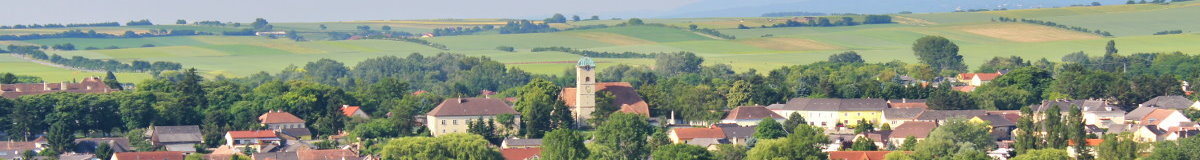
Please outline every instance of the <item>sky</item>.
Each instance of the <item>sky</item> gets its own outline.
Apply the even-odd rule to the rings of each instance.
[[[745,16],[757,16],[767,12],[792,11],[804,11],[850,13],[893,13],[901,11],[926,12],[946,12],[958,8],[983,8],[1001,6],[1046,6],[1057,6],[1098,1],[1108,4],[1123,2],[1123,0],[585,0],[339,0],[4,0],[0,5],[6,6],[0,12],[0,25],[63,23],[125,22],[132,20],[149,19],[156,23],[172,23],[179,18],[191,21],[209,20],[249,22],[256,18],[264,18],[272,22],[313,22],[374,20],[461,18],[507,18],[540,19],[556,13],[585,16],[598,15],[605,19],[617,17],[622,18],[638,17],[645,18]]]

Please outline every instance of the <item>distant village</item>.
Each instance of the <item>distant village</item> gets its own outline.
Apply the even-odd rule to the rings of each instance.
[[[640,115],[649,119],[651,124],[669,128],[667,133],[671,143],[693,145],[716,151],[716,145],[729,144],[747,145],[753,141],[757,126],[765,120],[782,122],[801,117],[805,124],[822,128],[830,143],[819,148],[832,160],[879,160],[911,139],[920,142],[949,120],[957,119],[989,126],[991,139],[998,147],[986,154],[994,159],[1008,159],[1013,153],[1014,133],[1025,128],[1016,127],[1022,116],[1033,116],[1035,120],[1046,119],[1044,112],[1056,111],[1065,116],[1071,108],[1078,108],[1082,113],[1087,134],[1091,135],[1132,134],[1138,142],[1172,141],[1200,134],[1200,125],[1185,117],[1183,110],[1200,109],[1200,103],[1179,95],[1159,96],[1142,103],[1128,111],[1106,99],[1056,99],[1029,106],[1034,115],[1025,115],[1019,110],[936,110],[929,107],[924,99],[878,99],[792,98],[785,103],[742,106],[724,112],[725,117],[718,122],[687,121],[676,119],[674,115],[651,115],[651,107],[629,82],[596,82],[595,63],[589,58],[583,58],[576,65],[576,85],[562,88],[560,95],[578,123],[587,121],[598,106],[596,93],[603,91],[613,95],[611,106],[620,108],[616,112]],[[346,133],[324,137],[314,137],[306,122],[312,121],[284,111],[275,110],[262,113],[258,118],[262,130],[229,130],[223,136],[225,144],[217,148],[200,148],[195,146],[214,139],[204,139],[199,125],[173,126],[150,126],[143,135],[155,146],[162,147],[162,151],[134,152],[129,138],[121,137],[75,139],[75,150],[56,157],[40,157],[34,159],[94,159],[98,147],[102,145],[114,152],[111,160],[181,160],[188,155],[200,151],[208,152],[204,159],[231,159],[248,151],[253,151],[252,160],[320,160],[381,159],[378,155],[360,155],[361,144],[348,142]],[[521,114],[514,108],[514,98],[489,96],[495,93],[484,93],[482,97],[447,98],[425,115],[418,115],[416,124],[425,127],[433,137],[457,133],[469,133],[470,124],[478,120],[491,121],[507,115]],[[55,92],[104,93],[116,92],[98,78],[88,77],[79,82],[10,84],[0,85],[0,96],[11,99],[26,95],[35,95]],[[542,139],[527,139],[508,137],[497,147],[504,158],[513,160],[538,159],[541,155]],[[48,148],[47,138],[41,137],[31,141],[0,141],[0,159],[20,159],[26,151],[40,152]],[[1005,75],[1006,70],[995,73],[964,73],[947,80],[967,84],[953,87],[956,91],[971,92],[975,88]],[[343,116],[356,119],[374,119],[360,107],[353,104],[340,106]],[[870,140],[879,151],[847,151],[857,140]],[[319,149],[315,144],[321,142],[334,142],[336,149]],[[1082,142],[1089,146],[1097,146],[1104,141],[1099,138],[1090,138]],[[1094,150],[1088,153],[1079,153],[1068,148],[1069,155],[1073,157],[1083,154],[1095,155]],[[858,130],[862,127],[874,128],[870,130]]]

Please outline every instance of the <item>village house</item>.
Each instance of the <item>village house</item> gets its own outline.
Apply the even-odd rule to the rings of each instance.
[[[716,149],[711,147],[718,144],[729,144],[746,145],[747,143],[752,137],[755,131],[755,126],[746,126],[730,123],[719,123],[717,124],[713,124],[708,127],[702,128],[674,128],[668,131],[668,137],[673,143],[680,144],[689,144],[704,147],[711,149]]]
[[[987,83],[1005,74],[1001,72],[997,72],[995,73],[961,73],[956,77],[958,81],[968,84],[970,86],[975,86],[977,87]]]
[[[923,99],[903,99],[895,100],[897,99],[887,100],[888,108],[913,108],[928,109],[927,100]]]
[[[304,120],[290,113],[279,110],[269,111],[265,113],[258,118],[260,120],[260,124],[265,127],[272,130],[277,130],[293,128],[306,128]]]
[[[277,134],[274,130],[256,130],[254,131],[228,131],[224,137],[226,142],[226,146],[230,146],[233,150],[241,150],[244,148],[248,147],[252,148],[257,151],[262,151],[265,145],[272,145],[277,146],[283,143],[281,138]]]
[[[891,153],[893,151],[832,151],[828,153],[828,159],[831,160],[884,160],[887,154]]]
[[[728,144],[746,145],[749,139],[751,139],[754,133],[756,126],[743,126],[735,124],[719,124],[712,124],[711,127],[720,128],[724,134],[724,142],[729,142],[725,144]],[[785,131],[788,132],[793,132],[791,131]]]
[[[893,129],[889,136],[889,141],[892,146],[902,146],[906,138],[910,136],[914,137],[918,142],[923,140],[928,137],[933,130],[938,127],[938,123],[935,122],[917,121],[905,123]]]
[[[1105,140],[1101,139],[1085,139],[1086,145],[1092,149],[1088,149],[1090,155],[1096,155],[1096,147],[1097,147]],[[1076,157],[1080,154],[1075,150],[1075,147],[1067,147],[1068,156],[1072,157]],[[1075,146],[1076,142],[1073,140],[1068,140],[1068,146]]]
[[[991,114],[987,114],[985,115],[981,115],[975,116],[968,120],[969,122],[978,123],[984,123],[988,124],[989,129],[992,136],[995,140],[1010,140],[1012,137],[1012,131],[1016,129],[1016,123],[1007,119],[1001,115]]]
[[[900,126],[906,122],[915,121],[918,116],[926,110],[922,108],[889,108],[883,110],[883,115],[881,118],[882,124],[887,124],[892,127]]]
[[[466,133],[469,126],[470,122],[481,119],[485,121],[496,119],[498,115],[504,114],[515,115],[520,114],[501,99],[479,98],[449,98],[444,101],[434,109],[427,113],[427,123],[426,125],[433,136],[438,136],[453,133]]]
[[[890,139],[889,138],[892,131],[888,130],[889,131],[879,131],[865,132],[855,135],[854,139],[852,140],[857,141],[860,137],[864,138],[869,139],[879,148],[888,148]]]
[[[782,122],[786,120],[786,118],[777,114],[763,106],[741,106],[734,109],[729,112],[725,119],[721,120],[721,123],[731,123],[740,125],[745,126],[752,126],[757,124],[764,119],[768,118],[773,119],[778,122]]]
[[[62,83],[33,83],[11,84],[0,84],[0,97],[11,99],[15,99],[21,96],[30,95],[46,94],[50,93],[59,92],[86,93],[109,93],[119,91],[111,88],[98,77],[88,77],[77,83],[60,82]]]
[[[0,141],[0,159],[16,159],[20,158],[23,152],[28,151],[40,152],[43,148],[39,147],[33,142],[28,142],[6,141]]]
[[[1031,105],[1035,112],[1035,118],[1040,119],[1043,117],[1041,117],[1048,108],[1053,107],[1059,107],[1061,114],[1065,116],[1068,115],[1071,107],[1075,106],[1079,107],[1083,114],[1086,125],[1094,125],[1098,127],[1105,128],[1113,124],[1122,124],[1125,120],[1126,111],[1122,110],[1120,106],[1116,106],[1104,100],[1094,100],[1045,100],[1040,104]]]
[[[704,128],[675,128],[668,132],[668,136],[671,141],[676,144],[686,144],[690,141],[694,139],[710,138],[713,139],[721,139],[725,138],[724,133],[721,128],[715,127],[708,127]]]
[[[351,118],[355,118],[370,119],[370,116],[362,110],[360,106],[357,106],[343,105],[341,109],[342,113],[346,116]]]
[[[1143,103],[1139,104],[1139,107],[1149,107],[1160,108],[1181,110],[1192,109],[1200,109],[1200,102],[1191,100],[1183,96],[1179,96],[1159,96],[1149,100]]]
[[[130,144],[129,139],[122,137],[112,137],[108,138],[83,138],[74,140],[75,145],[74,152],[79,153],[95,153],[97,147],[103,144],[108,144],[110,149],[115,153],[118,152],[129,152],[134,150]]]
[[[111,160],[184,160],[185,153],[177,151],[157,151],[153,152],[122,152],[116,153],[112,156]]]
[[[515,148],[536,148],[541,147],[542,143],[542,139],[524,139],[514,138],[511,138],[503,140],[500,146],[502,149]]]
[[[360,157],[355,151],[344,149],[328,149],[326,150],[300,150],[289,152],[279,152],[259,153],[253,154],[252,158],[255,160],[367,160],[367,157]]]
[[[1200,134],[1200,126],[1188,119],[1179,111],[1171,109],[1164,109],[1149,107],[1143,107],[1134,110],[1125,117],[1128,124],[1114,125],[1109,130],[1116,133],[1123,132],[1132,132],[1136,139],[1142,142],[1156,142],[1166,140],[1175,140]]]
[[[840,99],[818,98],[795,98],[790,100],[784,105],[774,105],[769,109],[780,115],[789,115],[792,113],[798,113],[808,121],[810,125],[833,129],[840,127],[856,125],[858,121],[865,120],[874,124],[880,124],[882,115],[882,111],[887,108],[887,104],[885,100],[881,99]],[[837,126],[840,124],[845,126]]]
[[[505,160],[533,160],[540,159],[541,149],[539,148],[510,148],[506,149],[500,149],[501,154]]]
[[[927,110],[919,114],[915,119],[915,121],[932,122],[938,123],[939,125],[950,119],[956,119],[954,118],[963,119],[969,119],[976,116],[979,116],[988,114],[988,111],[984,110]]]
[[[648,104],[636,91],[630,83],[626,82],[597,82],[596,73],[596,65],[594,61],[587,57],[583,57],[577,62],[576,69],[576,86],[573,88],[564,87],[561,92],[560,97],[564,102],[572,111],[573,115],[577,122],[587,122],[591,117],[591,113],[596,110],[596,94],[606,92],[612,94],[612,101],[610,104],[614,107],[619,107],[618,112],[636,114],[651,117]],[[585,125],[588,123],[576,123],[581,125]]]
[[[151,126],[147,132],[151,138],[153,145],[162,147],[167,151],[192,152],[196,152],[195,144],[200,144],[204,142],[202,133],[197,125],[189,125],[185,126]]]

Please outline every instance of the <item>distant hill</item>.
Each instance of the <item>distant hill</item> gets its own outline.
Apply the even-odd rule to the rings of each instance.
[[[782,2],[771,0],[705,0],[700,2],[678,8],[662,14],[661,18],[712,17],[749,17],[760,16],[765,13],[776,12],[807,12],[830,13],[855,13],[876,14],[895,13],[906,11],[918,13],[941,12],[951,12],[957,9],[965,10],[972,9],[996,9],[1000,8],[1015,9],[1046,8],[1067,6],[1081,4],[1089,4],[1093,2],[1099,2],[1104,5],[1124,4],[1126,0],[856,0],[852,1],[838,0],[794,0]]]

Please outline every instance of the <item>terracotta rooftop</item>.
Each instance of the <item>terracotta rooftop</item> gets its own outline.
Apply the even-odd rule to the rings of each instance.
[[[1093,147],[1098,146],[1105,140],[1101,139],[1088,139],[1084,140],[1086,141],[1088,146],[1092,146]],[[1074,146],[1075,144],[1074,140],[1068,140],[1068,145],[1070,146]]]
[[[342,160],[361,159],[358,154],[350,150],[340,149],[330,149],[326,150],[302,150],[296,151],[297,156],[299,160]]]
[[[277,111],[270,111],[267,113],[265,113],[258,118],[262,124],[268,124],[289,123],[304,123],[304,120],[292,114],[287,112]]]
[[[520,114],[501,99],[479,98],[449,98],[444,101],[426,115],[433,116],[475,116],[488,115],[511,114]]]
[[[630,83],[626,82],[601,82],[596,84],[596,91],[607,91],[613,94],[614,98],[614,105],[619,105],[620,109],[617,111],[628,113],[633,113],[649,117],[650,113],[649,107],[647,103],[636,91]],[[563,89],[560,95],[562,99],[569,107],[574,108],[576,99],[576,88],[563,88]]]
[[[887,154],[892,151],[832,151],[828,153],[828,160],[884,160]]]
[[[964,92],[971,92],[975,90],[977,88],[974,86],[968,85],[966,86],[956,86],[952,88],[954,90]]]
[[[540,157],[541,149],[539,148],[511,148],[509,149],[501,149],[500,151],[503,157],[507,160],[518,160],[537,159],[537,157]]]
[[[974,76],[978,77],[981,81],[990,81],[995,79],[1001,76],[1003,74],[997,73],[976,73]]]
[[[781,116],[763,106],[741,106],[734,109],[726,116],[725,120],[759,120],[767,118],[777,119],[781,119],[785,118]]]
[[[0,84],[0,97],[12,99],[27,95],[34,95],[58,92],[87,93],[108,93],[118,91],[110,88],[97,77],[88,77],[77,83],[33,83],[11,84]]]
[[[892,138],[907,138],[908,136],[912,136],[916,138],[924,138],[928,137],[929,133],[933,131],[937,127],[937,123],[933,122],[917,121],[911,122],[906,122],[897,127],[895,127],[889,137]]]
[[[1176,113],[1178,111],[1167,109],[1154,109],[1154,110],[1141,119],[1140,118],[1140,123],[1143,125],[1158,125],[1170,116]]]
[[[672,130],[678,138],[682,140],[688,140],[698,138],[725,138],[724,131],[720,128],[676,128]]]
[[[157,151],[155,152],[120,152],[114,154],[114,159],[127,160],[184,160],[184,153],[176,151]]]
[[[355,112],[360,110],[362,108],[359,106],[355,106],[343,105],[343,107],[341,108],[342,114],[346,116],[353,116],[353,115]]]
[[[275,131],[271,130],[257,130],[255,131],[228,131],[227,134],[231,137],[236,139],[237,138],[277,138]]]

